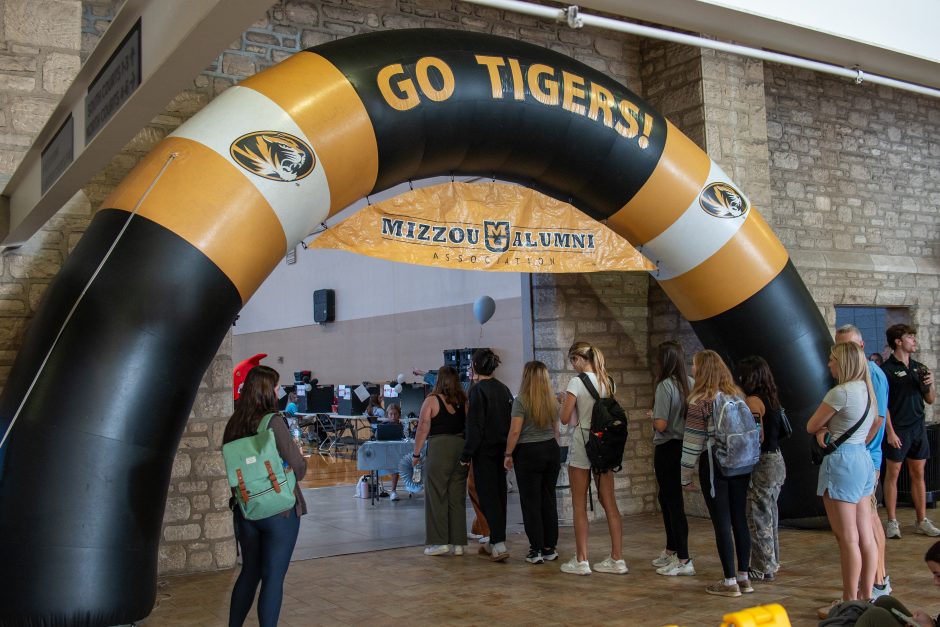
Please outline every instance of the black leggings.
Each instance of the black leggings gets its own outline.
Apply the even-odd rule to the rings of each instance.
[[[681,470],[682,440],[672,439],[654,447],[654,472],[659,486],[658,497],[666,534],[666,549],[677,553],[680,559],[688,559],[688,524],[684,509],[684,504],[681,483]]]
[[[246,520],[236,505],[235,518],[243,561],[241,571],[233,588],[231,599],[229,622],[230,627],[240,627],[244,622],[252,605],[259,581],[262,585],[257,606],[258,621],[261,627],[273,627],[277,625],[283,597],[283,585],[299,530],[300,520],[293,507],[287,516],[276,515],[260,520]]]
[[[715,496],[711,497],[711,482],[709,476],[709,461],[707,450],[699,458],[699,473],[700,483],[715,532],[716,543],[725,578],[735,578],[735,554],[737,558],[738,571],[748,571],[751,544],[746,512],[747,492],[751,474],[728,477],[723,476],[717,463],[713,461],[714,466]]]

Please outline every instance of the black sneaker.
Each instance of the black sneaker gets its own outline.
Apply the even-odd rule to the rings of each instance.
[[[541,552],[541,554],[543,561],[553,561],[558,559],[558,554],[555,548],[551,547],[552,548],[544,548]]]
[[[531,564],[539,564],[543,563],[544,559],[540,551],[530,550],[525,559],[525,561]]]

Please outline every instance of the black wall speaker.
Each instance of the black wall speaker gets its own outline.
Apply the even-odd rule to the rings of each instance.
[[[318,323],[333,322],[335,318],[335,293],[333,289],[322,289],[314,291],[313,298],[313,303],[314,321]]]

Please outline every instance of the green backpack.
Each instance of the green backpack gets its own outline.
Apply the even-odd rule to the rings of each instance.
[[[237,501],[245,518],[251,520],[259,520],[285,511],[295,506],[296,498],[294,492],[296,480],[292,467],[283,462],[277,449],[274,432],[269,426],[273,413],[268,413],[261,419],[256,435],[244,437],[224,444],[222,448],[229,484],[234,489]]]

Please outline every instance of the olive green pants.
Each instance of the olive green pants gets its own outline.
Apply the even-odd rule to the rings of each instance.
[[[462,546],[467,543],[466,499],[468,467],[459,464],[464,445],[464,437],[451,435],[439,435],[428,440],[428,449],[424,469],[426,544],[431,545],[457,544]]]

